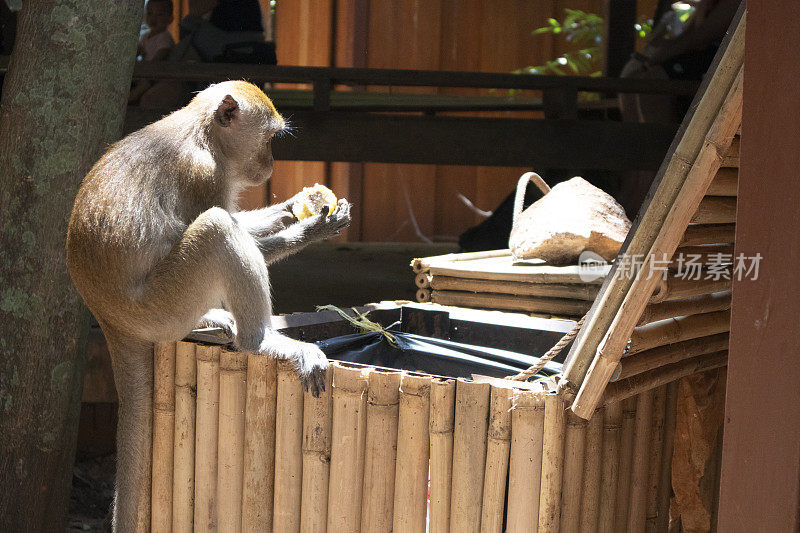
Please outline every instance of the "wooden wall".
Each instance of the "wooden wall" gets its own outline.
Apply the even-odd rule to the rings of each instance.
[[[541,64],[565,51],[561,40],[531,35],[532,29],[545,25],[549,17],[561,18],[566,7],[602,13],[605,0],[366,0],[278,0],[275,18],[275,34],[279,64],[290,65],[507,72],[524,66]],[[302,187],[318,182],[331,186],[338,195],[348,197],[355,205],[354,221],[345,239],[370,241],[454,241],[459,234],[482,219],[458,198],[461,194],[482,210],[491,212],[512,189],[523,168],[297,162],[278,161],[270,186],[247,193],[242,206],[251,207],[288,198]],[[656,0],[640,0],[640,13],[652,14]],[[393,88],[399,92],[436,92],[426,88]],[[471,90],[441,89],[445,94],[470,94]]]

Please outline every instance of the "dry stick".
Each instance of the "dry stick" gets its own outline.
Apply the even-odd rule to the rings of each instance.
[[[331,394],[333,370],[329,367],[326,372],[325,381],[325,390],[316,397],[309,391],[304,392],[303,407],[302,475],[300,531],[319,532],[325,531],[327,524],[328,485],[331,447]]]
[[[426,303],[431,301],[431,289],[418,289],[416,293],[416,298],[418,302],[422,303]]]
[[[645,325],[634,329],[625,355],[627,356],[657,347],[688,340],[727,332],[730,328],[730,310],[673,318]]]
[[[560,526],[563,531],[580,531],[580,516],[583,505],[584,472],[585,450],[586,442],[587,422],[568,410],[567,414],[566,431],[564,446],[564,468],[562,490],[563,494],[561,502],[561,519]],[[597,412],[593,417],[597,418]]]
[[[601,477],[601,466],[603,439],[603,424],[605,407],[597,410],[589,421],[586,433],[583,472],[584,479],[580,510],[580,524],[576,531],[593,532],[597,531],[599,518]]]
[[[630,398],[621,403],[622,410],[618,477],[613,531],[626,531],[630,498],[631,480],[633,457],[635,422],[637,403],[637,398]]]
[[[248,353],[247,372],[247,390],[245,424],[244,478],[243,486],[242,529],[246,532],[270,531],[272,528],[274,492],[276,408],[277,398],[277,360],[272,357]]]
[[[333,405],[332,424],[331,457],[328,503],[328,515],[327,530],[331,532],[356,532],[360,530],[362,503],[362,483],[364,475],[364,460],[365,452],[367,387],[369,374],[369,369],[345,363],[334,363],[333,370],[332,401]]]
[[[674,439],[676,427],[678,386],[678,382],[672,382],[666,385],[666,392],[663,449],[657,498],[658,502],[656,526],[656,531],[667,531],[669,523],[669,510],[672,487],[671,470],[674,447]]]
[[[622,403],[617,403],[606,405],[603,410],[602,423],[602,460],[600,490],[600,505],[597,522],[597,533],[610,533],[614,531],[616,505],[620,471],[622,424]]]
[[[189,533],[193,532],[194,496],[195,443],[196,391],[197,383],[195,345],[188,342],[178,342],[176,346],[175,385],[175,420],[174,443],[173,492],[172,532],[177,533]]]
[[[737,197],[715,196],[705,196],[698,207],[690,222],[700,224],[720,224],[735,223],[736,219],[736,211]]]
[[[197,367],[197,403],[195,449],[195,491],[194,526],[195,531],[215,532],[217,528],[217,484],[219,405],[219,363],[221,348],[217,346],[208,346],[198,345],[196,349]]]
[[[173,449],[175,410],[175,367],[176,347],[174,342],[158,343],[155,348],[153,407],[152,476],[151,497],[151,530],[155,532],[171,531],[172,521],[173,463]]]
[[[218,527],[220,531],[241,531],[241,519],[244,453],[245,425],[247,354],[223,350],[220,355],[219,400],[218,477],[217,481]]]
[[[490,402],[490,384],[458,379],[456,387],[451,505],[451,523],[450,530],[459,532],[480,531],[481,508],[484,470],[486,457],[488,418]]]
[[[738,168],[720,168],[717,173],[706,192],[707,195],[718,196],[737,196],[738,188]]]
[[[302,475],[303,395],[302,386],[293,363],[287,360],[279,360],[277,364],[277,387],[276,422],[274,503],[273,532],[295,532],[300,530]]]
[[[735,239],[735,224],[713,224],[709,225],[701,224],[689,224],[679,244],[679,247],[714,244],[734,243]]]
[[[631,475],[627,531],[634,532],[644,531],[645,527],[647,504],[649,461],[653,404],[653,390],[642,393],[638,396],[633,445],[633,459]]]
[[[401,373],[396,371],[375,370],[369,374],[366,413],[366,426],[365,459],[363,486],[363,493],[367,496],[362,504],[361,531],[388,531],[392,529],[393,515],[396,459],[398,439],[399,396]]]
[[[512,398],[513,408],[511,413],[512,435],[510,454],[507,524],[507,532],[532,530],[538,522],[539,502],[541,479],[545,410],[544,395],[539,392],[524,390],[515,390]]]
[[[729,344],[729,335],[727,332],[685,341],[650,349],[623,359],[622,367],[617,382],[642,373],[701,355],[726,350]]]
[[[581,316],[586,313],[591,306],[591,302],[583,300],[576,300],[496,294],[477,294],[459,291],[440,291],[434,290],[431,295],[431,301],[443,305],[484,308],[489,309],[501,309],[517,311],[548,313],[557,315],[572,316]]]
[[[411,266],[415,274],[428,271],[432,263],[444,262],[469,261],[499,257],[510,256],[510,250],[506,249],[497,250],[452,254],[448,254],[423,258],[416,258],[411,261]]]
[[[398,533],[413,532],[424,532],[426,528],[428,487],[429,441],[430,386],[431,376],[403,374],[400,386],[396,468],[395,474],[393,531]]]
[[[745,22],[744,11],[740,10],[736,29],[726,40],[725,50],[696,107],[687,117],[686,127],[667,162],[662,168],[657,186],[618,263],[616,270],[630,268],[632,259],[643,254],[646,259],[641,271],[649,272],[649,261],[672,253],[719,165],[718,147],[730,139],[741,117],[741,76]],[[618,359],[635,323],[641,315],[657,281],[654,277],[615,276],[598,297],[596,312],[591,315],[583,334],[578,337],[560,386],[568,388],[581,387],[571,409],[586,419],[594,412],[606,383],[616,368]]]
[[[592,284],[559,284],[504,281],[464,278],[437,275],[429,277],[428,286],[434,290],[449,291],[461,291],[481,293],[489,293],[508,294],[593,301],[599,290],[599,286]]]
[[[662,467],[662,461],[666,397],[666,387],[662,386],[653,390],[653,397],[652,420],[649,448],[648,481],[646,500],[646,531],[656,533],[657,529],[658,509],[658,491]]]
[[[508,474],[511,433],[511,410],[513,389],[507,387],[493,386],[491,391],[490,412],[488,431],[486,461],[484,476],[482,511],[481,520],[481,531],[500,533],[503,529],[506,489],[506,483]]]
[[[638,326],[674,317],[685,316],[695,314],[705,313],[730,309],[731,299],[731,295],[730,291],[722,291],[715,293],[691,297],[686,299],[671,301],[648,305],[637,323]]]
[[[448,380],[434,377],[431,384],[431,399],[429,427],[430,439],[430,510],[429,517],[430,531],[449,531],[453,443],[454,424],[455,380]]]
[[[563,474],[565,426],[565,402],[559,394],[550,393],[545,396],[545,413],[543,443],[543,450],[538,522],[539,532],[559,532],[561,501],[561,493]]]
[[[415,285],[420,289],[427,289],[431,287],[431,276],[427,273],[423,272],[416,275],[415,280]]]
[[[604,401],[608,403],[633,396],[642,392],[671,382],[686,376],[704,371],[722,367],[727,365],[728,352],[725,350],[700,356],[668,365],[622,380],[610,383],[605,392]]]

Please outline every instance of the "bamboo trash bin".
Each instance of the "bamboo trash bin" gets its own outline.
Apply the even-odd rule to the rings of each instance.
[[[334,361],[327,373],[327,389],[318,399],[303,391],[290,365],[265,357],[229,351],[219,346],[182,342],[157,346],[151,530],[155,531],[326,531],[330,532],[383,531],[412,532],[437,531],[584,531],[661,530],[667,510],[675,396],[666,385],[599,408],[589,423],[571,415],[551,382],[545,386],[502,380],[485,383]]]

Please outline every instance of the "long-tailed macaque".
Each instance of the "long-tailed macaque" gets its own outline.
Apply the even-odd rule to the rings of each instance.
[[[326,207],[321,214],[297,221],[291,211],[293,200],[255,211],[235,212],[238,191],[269,179],[273,165],[271,138],[287,126],[267,96],[255,86],[239,80],[210,85],[185,107],[127,137],[112,146],[86,176],[77,195],[67,234],[67,264],[74,284],[97,319],[108,342],[119,399],[116,491],[113,523],[116,531],[146,530],[149,518],[153,367],[153,343],[181,339],[198,325],[223,327],[233,334],[238,349],[294,361],[303,385],[317,395],[324,386],[325,355],[314,345],[293,340],[278,333],[270,324],[271,306],[267,265],[313,242],[337,234],[350,223],[350,204],[342,199],[331,215]]]

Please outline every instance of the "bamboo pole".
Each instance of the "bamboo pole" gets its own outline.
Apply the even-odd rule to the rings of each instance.
[[[549,532],[558,532],[560,523],[561,493],[563,474],[565,426],[565,403],[559,394],[545,394],[545,413],[543,437],[543,449],[540,496],[539,501],[539,531],[544,533]]]
[[[368,495],[362,504],[361,531],[388,531],[392,529],[398,442],[399,397],[400,383],[402,375],[399,371],[375,370],[369,374],[366,413],[365,455],[363,485],[363,494]]]
[[[396,470],[395,474],[393,531],[398,533],[411,532],[425,532],[427,519],[429,444],[430,376],[403,374],[400,386]]]
[[[662,458],[664,439],[664,431],[666,396],[666,385],[653,390],[653,402],[648,463],[648,482],[646,498],[646,518],[645,527],[647,532],[657,533],[658,507],[658,492],[662,467]]]
[[[223,350],[220,355],[219,396],[218,478],[217,483],[218,527],[220,531],[241,531],[242,523],[241,518],[243,477],[245,425],[247,354]]]
[[[731,280],[720,277],[720,279],[691,279],[688,277],[679,277],[675,275],[670,275],[667,280],[665,290],[661,291],[657,296],[650,299],[650,303],[652,304],[683,299],[712,294],[718,292],[725,291],[729,291],[731,287]]]
[[[602,458],[600,492],[600,506],[598,515],[597,528],[598,533],[610,533],[614,531],[616,508],[617,504],[618,486],[620,482],[620,468],[622,444],[622,422],[623,418],[622,403],[618,402],[604,406],[602,421],[603,426],[602,433]]]
[[[584,479],[580,510],[580,524],[576,531],[587,532],[595,532],[598,528],[599,520],[601,481],[601,464],[603,448],[603,437],[604,415],[607,408],[602,408],[597,410],[589,421],[586,433],[586,438],[583,468]]]
[[[506,483],[508,475],[511,434],[511,410],[513,388],[502,386],[492,386],[490,400],[490,413],[488,431],[486,461],[484,477],[482,511],[481,520],[481,531],[499,533],[503,532],[506,496]]]
[[[443,305],[484,308],[489,309],[499,309],[530,312],[545,312],[551,314],[569,316],[581,316],[586,313],[591,306],[591,302],[584,300],[577,300],[496,294],[477,294],[460,291],[440,291],[434,290],[431,295],[431,302]]]
[[[247,387],[245,431],[243,501],[242,509],[243,531],[250,532],[271,531],[273,518],[276,429],[277,376],[277,360],[273,357],[249,353],[247,365]]]
[[[629,503],[627,527],[627,531],[634,532],[640,532],[645,530],[647,504],[649,459],[653,408],[653,391],[649,390],[640,394],[637,399],[637,407],[635,421]]]
[[[737,196],[738,188],[738,168],[729,168],[721,167],[706,192],[707,195],[716,196]]]
[[[672,382],[666,385],[666,402],[664,426],[664,441],[658,491],[658,514],[656,522],[656,531],[667,531],[669,524],[669,510],[672,493],[672,463],[674,447],[674,439],[676,427],[678,387],[678,382]]]
[[[713,335],[662,346],[638,353],[633,356],[624,358],[621,371],[616,381],[618,381],[681,361],[702,355],[720,351],[727,350],[729,342],[729,333],[724,333]]]
[[[287,360],[278,360],[277,365],[276,435],[275,446],[275,467],[273,532],[300,532],[300,523],[302,478],[303,395],[302,386],[293,363]]]
[[[217,484],[219,408],[219,365],[221,348],[217,346],[208,346],[198,345],[196,349],[197,367],[197,403],[195,445],[195,488],[194,527],[196,531],[216,532],[217,528]]]
[[[429,278],[428,287],[438,291],[459,291],[481,293],[490,293],[520,295],[577,300],[593,301],[599,290],[599,286],[594,284],[573,284],[537,283],[463,278],[437,275]]]
[[[515,390],[512,398],[513,408],[511,413],[512,435],[510,455],[507,524],[507,531],[511,532],[532,530],[538,523],[539,503],[541,479],[545,412],[545,402],[543,393],[525,390]]]
[[[564,443],[564,458],[560,526],[562,531],[579,531],[581,509],[583,505],[584,471],[586,436],[588,422],[568,410],[566,417],[566,427]]]
[[[691,223],[704,224],[720,224],[735,223],[736,219],[736,211],[737,197],[715,196],[705,196],[698,207],[691,219]]]
[[[635,422],[637,403],[637,398],[630,398],[621,403],[622,411],[620,437],[620,456],[615,507],[613,531],[626,531],[630,498],[631,480],[633,458]]]
[[[609,384],[605,392],[604,400],[608,403],[633,396],[642,392],[671,382],[686,376],[705,371],[726,366],[728,352],[725,350],[708,354],[671,364],[618,381]]]
[[[432,280],[430,274],[426,273],[427,272],[423,272],[416,275],[415,280],[415,285],[420,289],[427,289],[431,287]]]
[[[153,425],[151,495],[151,531],[156,532],[171,532],[172,520],[173,465],[175,408],[175,368],[176,346],[174,342],[156,344],[155,350],[153,406]]]
[[[195,441],[196,391],[197,386],[195,345],[188,342],[178,342],[176,346],[175,387],[175,420],[174,443],[173,492],[172,532],[177,533],[189,533],[193,532],[194,497]]]
[[[687,299],[670,301],[648,305],[637,323],[638,326],[667,319],[668,318],[719,311],[730,309],[731,297],[730,291],[725,291],[692,297]]]
[[[726,310],[674,318],[645,325],[634,329],[630,341],[626,355],[636,354],[656,347],[712,335],[728,332],[730,321],[730,311]]]
[[[328,502],[328,514],[327,531],[339,533],[359,532],[362,513],[362,486],[364,474],[364,468],[366,425],[366,406],[369,369],[346,363],[333,363],[332,403],[333,407],[332,420],[331,459]]]
[[[702,265],[704,272],[709,265],[732,265],[734,256],[734,246],[731,242],[726,244],[719,244],[687,246],[677,248],[673,256],[669,266],[669,271],[675,271],[686,272],[690,265]]]
[[[450,531],[459,532],[480,531],[482,494],[487,442],[487,433],[490,402],[490,384],[457,379],[454,417],[454,432]]]
[[[726,152],[721,165],[723,167],[734,168],[738,168],[740,165],[740,136],[735,136],[730,146]]]
[[[443,276],[476,279],[530,283],[579,284],[590,284],[601,285],[610,267],[606,265],[596,267],[589,271],[586,266],[575,265],[565,266],[552,266],[530,261],[513,263],[509,252],[508,257],[499,257],[478,261],[450,263],[439,263],[431,264],[429,272],[433,277]],[[587,276],[587,274],[597,274],[594,276]]]
[[[422,303],[426,303],[431,301],[431,289],[418,289],[416,293],[416,298],[418,302]]]
[[[327,512],[328,490],[331,444],[331,396],[333,372],[329,366],[325,374],[325,390],[316,397],[309,391],[304,391],[303,406],[302,475],[300,531],[325,533],[327,525]]]
[[[435,263],[447,263],[469,261],[508,256],[510,258],[510,249],[495,250],[463,253],[454,253],[423,258],[416,258],[411,261],[411,266],[415,274],[429,270],[431,265]]]
[[[682,238],[679,244],[680,247],[711,244],[716,244],[733,243],[735,240],[735,224],[715,224],[709,225],[693,224],[689,224],[686,229]]]
[[[430,511],[429,515],[430,531],[450,531],[450,509],[452,466],[454,422],[455,380],[450,380],[439,378],[434,378],[431,383],[431,402],[429,427],[430,437]]]

